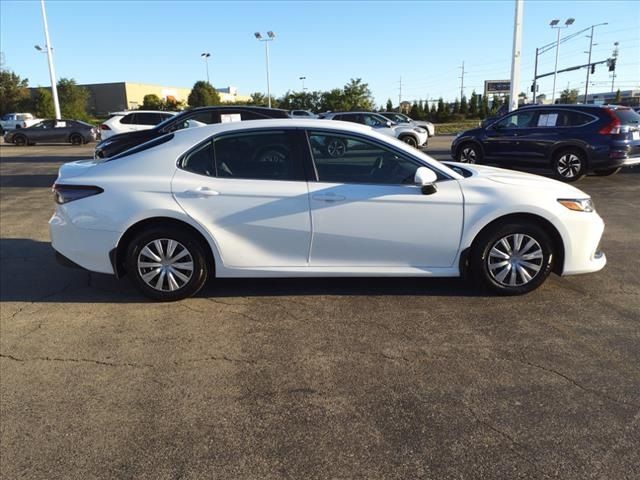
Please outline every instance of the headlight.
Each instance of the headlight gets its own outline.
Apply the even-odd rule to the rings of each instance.
[[[567,208],[574,211],[587,212],[595,212],[595,207],[593,201],[589,198],[585,199],[558,199],[558,202]]]
[[[420,133],[426,133],[426,130],[420,127],[415,127],[414,130],[415,132]]]

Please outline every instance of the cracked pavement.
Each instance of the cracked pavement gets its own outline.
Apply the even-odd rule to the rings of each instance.
[[[485,296],[462,281],[450,279],[270,279],[213,281],[195,298],[172,304],[153,304],[137,293],[127,281],[57,266],[48,242],[47,221],[54,207],[49,187],[60,163],[90,156],[91,147],[39,146],[26,148],[0,144],[0,477],[10,479],[300,479],[636,479],[640,477],[640,280],[636,251],[640,238],[640,168],[606,178],[588,177],[577,186],[592,195],[607,225],[602,244],[610,263],[598,274],[561,278],[552,276],[542,288],[525,297],[499,298]],[[447,159],[448,137],[435,137],[429,148],[437,158]]]

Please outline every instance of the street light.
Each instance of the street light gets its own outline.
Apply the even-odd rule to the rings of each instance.
[[[300,79],[299,80],[303,81],[302,82],[302,91],[304,92],[305,90],[304,81],[306,78],[306,76],[302,76],[298,78]]]
[[[52,49],[49,34],[46,14],[44,0],[41,0],[41,5],[46,45],[45,43],[45,48],[48,60],[49,70],[51,82],[52,96],[54,104],[55,113],[57,121],[61,119],[61,115],[58,97],[56,79],[55,71],[52,54]],[[42,47],[36,45],[35,48],[39,51],[43,51]]]
[[[206,65],[206,73],[207,83],[211,84],[210,83],[209,75],[208,60],[211,55],[209,52],[205,52],[201,54],[201,56],[204,60]]]
[[[563,26],[557,26],[561,20],[555,19],[550,22],[551,29],[557,29],[556,54],[555,60],[554,75],[553,87],[552,96],[552,105],[555,100],[555,94],[557,74],[557,69],[559,49],[560,39],[560,30],[567,28],[575,22],[575,18],[569,18],[565,21]]]
[[[266,64],[267,78],[267,87],[268,103],[268,107],[271,108],[270,82],[269,56],[269,48],[268,46],[269,42],[274,40],[276,36],[273,31],[267,31],[267,38],[263,38],[260,32],[255,32],[254,35],[257,40],[265,43]]]

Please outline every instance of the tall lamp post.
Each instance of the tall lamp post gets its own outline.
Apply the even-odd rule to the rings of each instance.
[[[208,52],[203,52],[200,56],[204,59],[206,67],[206,73],[207,83],[210,84],[209,72],[208,63],[208,59],[210,58],[211,54]]]
[[[556,82],[557,76],[557,70],[559,49],[560,39],[560,30],[567,28],[575,22],[575,18],[568,18],[563,25],[559,26],[560,20],[555,19],[550,22],[551,29],[557,29],[556,54],[555,60],[554,75],[553,87],[552,96],[552,103],[555,103]]]
[[[302,76],[298,78],[300,79],[299,80],[303,81],[302,82],[302,92],[306,91],[305,90],[304,82],[306,78],[306,76]]]
[[[263,37],[259,31],[254,33],[255,38],[259,41],[264,42],[265,46],[266,61],[267,83],[268,107],[271,108],[270,82],[269,56],[269,42],[274,40],[276,36],[273,31],[267,31],[267,38]]]
[[[44,0],[41,0],[41,7],[43,19],[45,38],[46,43],[45,50],[47,54],[50,77],[51,82],[52,96],[54,104],[55,114],[57,120],[61,119],[61,113],[59,103],[57,88],[56,77],[52,54],[52,50],[49,34]],[[36,45],[35,48],[40,51],[43,51],[42,47]]]

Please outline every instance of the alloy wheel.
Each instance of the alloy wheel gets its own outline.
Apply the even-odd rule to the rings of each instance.
[[[539,242],[534,238],[528,235],[520,233],[514,233],[503,237],[496,241],[489,251],[486,262],[488,272],[495,281],[503,286],[514,287],[525,285],[532,281],[542,269],[544,258],[543,250]]]
[[[140,277],[149,287],[162,292],[173,292],[185,286],[192,278],[194,271],[193,257],[187,248],[181,243],[173,239],[161,238],[148,243],[141,249],[137,259],[137,266]]]
[[[327,150],[328,154],[332,157],[341,157],[345,154],[346,150],[346,146],[343,141],[336,139],[332,139],[327,146]]]
[[[460,161],[464,163],[468,163],[472,164],[476,163],[477,158],[477,154],[475,148],[473,147],[464,147],[461,151],[460,157]]]
[[[559,175],[565,178],[572,179],[578,175],[582,168],[582,162],[579,157],[572,153],[567,153],[558,158],[557,164],[557,171]]]

